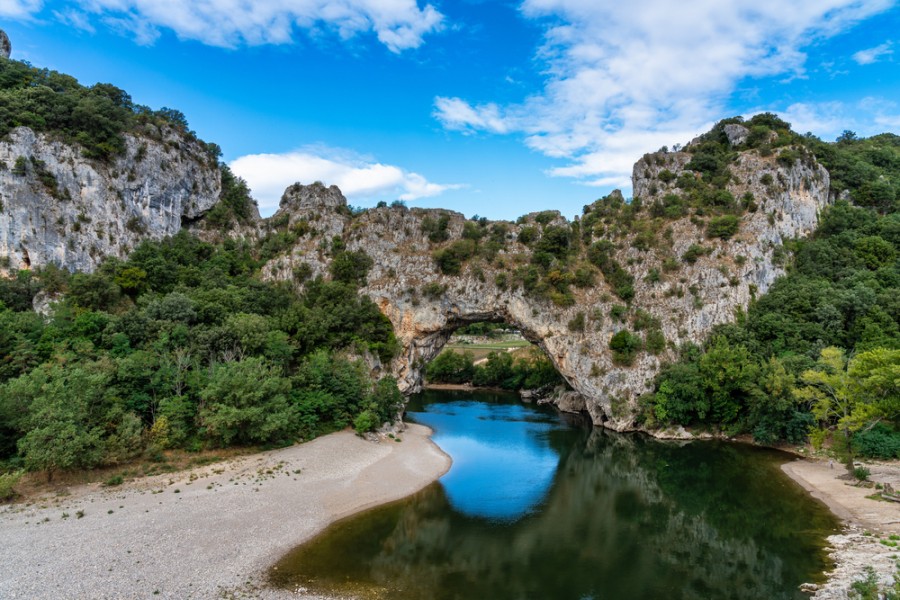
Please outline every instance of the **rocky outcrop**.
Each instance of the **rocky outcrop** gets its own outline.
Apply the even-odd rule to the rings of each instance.
[[[741,219],[739,230],[730,240],[707,239],[704,221],[695,217],[667,221],[665,237],[656,247],[640,249],[633,232],[614,238],[614,257],[634,278],[634,296],[623,318],[611,286],[600,276],[595,286],[574,290],[574,304],[564,307],[529,293],[511,279],[514,268],[528,264],[532,250],[518,240],[525,227],[541,228],[533,214],[515,223],[490,223],[485,231],[501,231],[502,244],[493,260],[474,259],[467,262],[458,276],[441,273],[432,254],[463,236],[464,215],[448,211],[381,207],[352,217],[336,187],[295,185],[287,191],[275,219],[302,234],[292,250],[264,266],[265,277],[281,280],[326,273],[335,237],[349,250],[364,251],[375,260],[363,292],[372,298],[391,321],[403,349],[391,368],[406,392],[421,389],[423,367],[438,354],[456,327],[476,321],[504,321],[520,329],[525,337],[541,347],[576,394],[566,398],[566,409],[583,408],[595,423],[618,430],[634,428],[638,396],[648,391],[663,360],[674,358],[674,348],[686,342],[702,342],[714,326],[732,320],[736,311],[746,307],[754,295],[764,293],[784,269],[783,241],[811,233],[829,197],[829,175],[813,158],[785,167],[772,158],[745,151],[731,166],[730,192],[753,206]],[[634,166],[634,190],[645,206],[670,193],[678,193],[673,180],[685,173],[691,155],[681,152],[648,154]],[[638,308],[658,320],[668,345],[657,355],[643,352],[630,367],[614,363],[609,341],[616,332],[629,327]],[[423,224],[443,221],[448,241],[433,243],[424,232]],[[692,245],[702,246],[706,251],[691,264],[680,259]],[[543,224],[573,226],[557,215],[545,214]]]
[[[173,130],[159,131],[159,140],[125,134],[125,154],[108,163],[85,159],[78,147],[70,146],[24,127],[18,127],[0,142],[0,243],[0,274],[52,263],[73,271],[93,271],[106,256],[125,257],[136,244],[145,239],[158,239],[179,232],[183,221],[198,218],[219,200],[221,183],[216,161],[210,158],[201,143],[185,138]]]
[[[11,43],[6,33],[0,28],[0,58],[8,59],[11,54]]]
[[[707,238],[708,217],[698,210],[688,218],[650,217],[647,209],[682,193],[684,184],[700,176],[686,168],[693,155],[684,151],[647,154],[634,166],[633,187],[644,209],[639,215],[644,230],[608,218],[567,220],[554,211],[527,215],[516,222],[483,222],[475,228],[494,246],[465,261],[458,275],[442,273],[433,255],[472,235],[473,224],[453,211],[381,207],[353,214],[338,187],[295,184],[287,189],[273,218],[249,224],[228,234],[255,237],[277,235],[267,247],[286,247],[262,268],[264,279],[293,281],[299,289],[309,277],[327,276],[331,258],[342,249],[367,253],[375,263],[361,292],[371,297],[390,320],[403,350],[389,367],[406,393],[421,389],[423,367],[438,354],[456,328],[476,321],[504,321],[519,329],[527,339],[540,346],[575,393],[554,395],[562,409],[588,412],[594,423],[618,430],[634,429],[639,396],[648,391],[663,361],[675,358],[675,348],[686,342],[702,343],[714,326],[730,321],[755,295],[764,293],[785,268],[784,241],[811,233],[829,197],[829,173],[806,153],[792,164],[745,150],[730,164],[727,191],[747,207],[735,235],[726,240]],[[92,271],[106,256],[124,257],[141,240],[174,234],[214,205],[220,194],[220,173],[201,145],[164,131],[160,141],[126,135],[126,152],[110,165],[84,159],[78,149],[20,127],[0,143],[0,268],[6,271],[53,263],[72,270]],[[534,244],[524,234],[539,238],[552,229],[567,229],[576,248],[572,266],[593,271],[594,283],[575,287],[563,300],[529,289],[522,272],[533,264]],[[633,295],[627,304],[615,296],[617,291],[586,259],[585,248],[597,239],[610,241],[610,257],[633,278]],[[641,351],[630,365],[617,363],[610,349],[611,337],[626,328],[646,337],[635,322],[650,319],[663,340],[653,352]],[[622,196],[618,192],[588,208],[599,215]],[[746,133],[735,128],[725,134],[737,144]],[[554,272],[540,277],[572,277],[572,273]]]

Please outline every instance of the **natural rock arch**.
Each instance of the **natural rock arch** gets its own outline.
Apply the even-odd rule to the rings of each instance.
[[[263,276],[290,281],[297,272],[327,275],[330,241],[338,237],[347,249],[366,252],[375,261],[362,292],[371,297],[390,320],[403,349],[390,367],[405,392],[421,389],[423,368],[440,350],[455,328],[474,321],[501,320],[518,327],[529,340],[540,346],[569,385],[583,397],[583,405],[569,405],[588,411],[594,423],[620,430],[634,428],[638,396],[648,391],[663,361],[675,358],[675,348],[686,342],[701,343],[715,325],[732,320],[736,310],[746,308],[754,294],[763,294],[783,271],[782,241],[812,233],[821,210],[829,201],[829,175],[814,159],[784,166],[750,151],[739,155],[732,168],[734,176],[728,188],[736,199],[748,193],[755,197],[756,210],[743,215],[737,234],[726,240],[708,240],[704,224],[685,217],[670,222],[671,236],[659,247],[647,249],[636,243],[634,231],[616,238],[612,256],[634,279],[634,295],[627,304],[615,296],[613,286],[600,276],[595,285],[578,289],[562,305],[528,292],[510,274],[527,263],[531,250],[518,239],[525,228],[576,227],[554,212],[528,215],[516,223],[486,223],[489,232],[496,224],[503,232],[503,244],[491,261],[477,259],[466,262],[457,275],[441,273],[433,253],[449,247],[464,236],[467,221],[461,213],[383,206],[352,216],[339,189],[319,184],[289,187],[272,221],[305,233],[290,252],[265,265]],[[635,329],[638,319],[653,322],[668,343],[655,354],[641,351],[631,365],[616,364],[609,344],[616,332]],[[682,151],[645,156],[635,165],[634,188],[645,199],[665,193],[667,182],[658,180],[663,169],[683,173],[690,156]],[[679,260],[694,244],[707,248],[692,263]],[[437,242],[425,233],[435,231],[434,222],[445,224]],[[660,276],[672,259],[678,259],[674,271]]]

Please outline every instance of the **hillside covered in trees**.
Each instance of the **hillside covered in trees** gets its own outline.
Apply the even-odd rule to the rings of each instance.
[[[830,171],[833,189],[841,198],[826,210],[813,237],[792,243],[793,258],[789,272],[732,323],[718,328],[703,347],[688,344],[680,349],[681,360],[664,368],[656,382],[655,393],[642,397],[644,426],[651,428],[673,424],[720,428],[730,434],[751,433],[756,440],[769,443],[781,440],[800,444],[811,434],[816,445],[831,437],[836,450],[883,458],[900,457],[900,295],[900,137],[889,133],[863,139],[847,131],[833,144],[808,135],[801,142]],[[712,139],[706,144],[724,153],[724,147]]]
[[[251,444],[285,444],[351,425],[364,432],[396,417],[403,400],[392,377],[372,381],[369,370],[359,357],[371,354],[388,361],[397,349],[390,324],[371,301],[357,293],[357,283],[337,273],[329,280],[312,280],[299,297],[289,285],[263,282],[257,278],[258,248],[237,241],[212,246],[185,232],[161,242],[145,242],[124,262],[109,259],[96,274],[71,274],[53,267],[19,273],[17,279],[0,281],[0,458],[7,467],[46,471],[114,464],[172,448],[194,449]],[[49,318],[32,311],[32,299],[36,293],[64,294]]]

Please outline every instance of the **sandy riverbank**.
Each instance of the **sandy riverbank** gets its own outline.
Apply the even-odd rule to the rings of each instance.
[[[0,597],[37,599],[80,598],[222,598],[262,595],[252,582],[284,553],[344,516],[410,495],[437,479],[450,468],[450,458],[429,440],[430,429],[410,423],[400,442],[386,439],[378,443],[366,441],[349,432],[339,432],[299,445],[170,475],[149,477],[111,489],[93,485],[76,488],[67,496],[42,499],[29,506],[11,505],[0,511]]]
[[[784,472],[832,510],[845,524],[845,532],[827,538],[831,548],[830,554],[837,566],[828,576],[828,583],[809,589],[815,592],[813,598],[817,600],[843,600],[847,598],[847,591],[852,582],[864,578],[864,570],[868,565],[874,568],[882,582],[889,584],[897,570],[896,561],[900,549],[883,544],[882,540],[891,541],[888,536],[900,534],[900,504],[866,498],[877,491],[872,488],[855,486],[846,476],[846,470],[843,466],[825,461],[799,459],[782,465]],[[900,464],[868,464],[871,471],[870,481],[890,484],[900,489]]]

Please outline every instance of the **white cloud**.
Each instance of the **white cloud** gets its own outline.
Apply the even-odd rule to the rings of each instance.
[[[262,2],[243,0],[206,0],[187,2],[183,0],[80,0],[83,9],[115,21],[138,33],[138,41],[152,41],[160,28],[171,29],[181,38],[196,40],[213,46],[232,47],[239,45],[282,44],[291,42],[296,28],[307,30],[314,36],[325,30],[334,31],[341,39],[348,39],[358,34],[370,31],[392,52],[418,47],[423,41],[423,36],[440,28],[444,16],[429,4],[420,9],[416,0],[269,0]]]
[[[795,103],[781,113],[784,118],[792,123],[794,130],[801,132],[810,131],[824,140],[833,140],[845,130],[850,130],[865,137],[893,130],[900,126],[900,105],[896,101],[877,97],[867,97],[853,103],[835,102],[809,103]]]
[[[636,0],[626,3],[609,0],[524,0],[521,9],[523,16],[546,23],[544,42],[536,54],[547,76],[542,90],[520,103],[502,106],[494,103],[474,104],[453,96],[435,99],[435,115],[446,128],[468,132],[519,133],[529,147],[551,157],[566,159],[570,164],[549,171],[551,175],[577,178],[587,184],[602,185],[613,181],[626,182],[635,159],[648,150],[687,141],[710,126],[709,118],[722,116],[729,97],[746,78],[781,75],[804,76],[805,47],[816,40],[834,35],[896,4],[895,0],[728,0],[696,0],[687,4],[663,0]]]
[[[431,182],[421,175],[398,167],[364,159],[346,152],[317,148],[311,148],[280,154],[258,154],[243,156],[229,163],[234,173],[246,180],[263,213],[268,214],[275,210],[286,187],[296,182],[307,184],[320,181],[328,185],[337,185],[351,202],[356,202],[374,199],[397,199],[408,201],[435,196],[449,190],[464,187],[458,184],[439,184]]]
[[[0,0],[0,17],[15,19],[26,19],[30,17],[41,10],[43,6],[42,0]]]
[[[81,11],[77,12],[71,7],[54,13],[61,21],[70,23],[76,17],[80,28],[87,29],[86,15],[91,15],[111,27],[132,34],[139,44],[152,44],[159,37],[161,29],[169,29],[181,38],[195,40],[212,46],[235,47],[240,45],[283,44],[292,42],[296,29],[306,30],[313,37],[325,31],[335,32],[343,40],[371,31],[391,51],[396,53],[421,46],[423,36],[441,29],[444,16],[429,3],[420,9],[416,0],[199,0],[76,0]],[[28,19],[43,9],[43,0],[0,0],[0,17]]]
[[[868,65],[877,62],[884,57],[891,55],[893,51],[891,48],[891,42],[886,42],[884,43],[872,48],[859,51],[853,54],[852,57],[854,61],[861,65]]]

